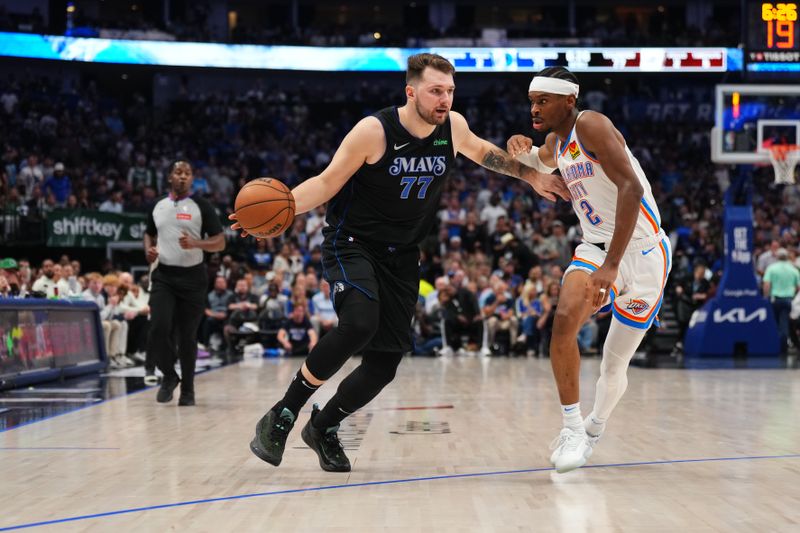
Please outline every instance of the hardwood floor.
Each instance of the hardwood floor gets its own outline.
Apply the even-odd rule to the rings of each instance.
[[[350,474],[325,473],[299,437],[312,405],[307,405],[290,436],[282,465],[276,469],[253,456],[247,447],[258,418],[281,395],[301,360],[250,360],[197,376],[197,407],[155,404],[155,389],[115,399],[60,416],[0,433],[0,531],[35,524],[47,531],[427,531],[800,531],[800,375],[797,370],[746,370],[698,371],[631,368],[629,387],[587,467],[559,476],[550,467],[548,445],[560,428],[560,415],[548,359],[408,359],[401,365],[397,379],[374,402],[346,421],[340,432],[354,468]],[[585,415],[591,408],[599,361],[589,358],[582,367],[582,406]],[[335,392],[337,382],[358,362],[353,360],[311,400],[323,403]]]

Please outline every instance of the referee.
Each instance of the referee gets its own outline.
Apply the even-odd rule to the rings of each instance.
[[[226,248],[220,220],[210,203],[204,199],[191,197],[193,178],[192,166],[187,162],[179,160],[172,165],[168,179],[170,191],[168,195],[157,202],[148,215],[144,244],[147,260],[151,265],[151,293],[150,297],[151,323],[147,348],[147,361],[151,365],[145,373],[152,373],[153,361],[165,375],[156,398],[159,403],[166,403],[172,400],[174,389],[181,383],[180,406],[195,405],[194,376],[197,353],[197,331],[204,313],[207,284],[207,271],[203,261],[203,252],[217,252]],[[181,377],[175,371],[175,360],[180,359]]]

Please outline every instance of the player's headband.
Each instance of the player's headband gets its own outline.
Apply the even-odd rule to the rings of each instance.
[[[535,76],[532,81],[529,88],[529,92],[542,92],[563,95],[574,95],[577,99],[579,92],[579,86],[576,84],[566,80],[541,76]]]

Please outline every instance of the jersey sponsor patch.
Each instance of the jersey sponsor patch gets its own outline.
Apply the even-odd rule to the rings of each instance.
[[[648,303],[641,299],[630,299],[626,305],[626,309],[630,311],[635,315],[638,315],[645,312],[650,307]]]
[[[577,159],[581,154],[581,152],[576,141],[574,140],[568,145],[568,149],[569,153],[573,160]]]
[[[192,215],[189,213],[177,213],[176,215],[176,219],[179,220],[192,220]]]

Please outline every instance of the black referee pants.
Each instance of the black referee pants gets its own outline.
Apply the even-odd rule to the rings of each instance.
[[[197,332],[204,313],[207,285],[207,275],[205,265],[201,264],[194,267],[173,267],[161,264],[153,271],[150,299],[151,317],[147,353],[165,376],[175,376],[175,362],[179,360],[181,368],[181,392],[194,392],[193,383],[197,354]]]

